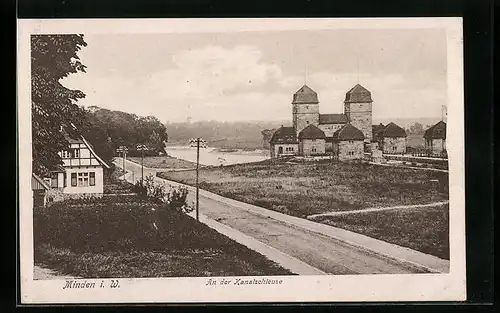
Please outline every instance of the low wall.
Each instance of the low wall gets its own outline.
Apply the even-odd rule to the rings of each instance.
[[[406,156],[390,155],[384,154],[383,157],[388,160],[393,160],[397,161],[410,162],[428,164],[435,164],[444,165],[448,166],[448,159],[436,158],[428,158],[422,157]]]

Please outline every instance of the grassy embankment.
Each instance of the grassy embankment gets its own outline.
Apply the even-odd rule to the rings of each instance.
[[[200,170],[200,188],[231,198],[294,216],[303,217],[314,214],[336,211],[359,210],[374,207],[383,207],[410,204],[424,204],[448,200],[448,173],[427,171],[413,169],[362,164],[334,163],[330,161],[296,164],[288,164],[270,160],[252,164],[242,164],[220,168],[209,168]],[[448,255],[448,205],[435,208],[387,211],[375,213],[360,213],[323,219],[321,222],[332,225],[404,246],[443,257]],[[170,172],[158,173],[160,177],[192,185],[195,180],[195,172]]]
[[[185,214],[171,209],[167,206],[142,199],[137,196],[120,195],[90,200],[74,200],[57,203],[48,208],[34,208],[34,230],[35,264],[52,269],[62,274],[90,278],[123,277],[165,277],[188,276],[232,276],[255,275],[287,275],[291,273],[270,260],[189,217]],[[125,193],[124,183],[117,183],[108,189]]]

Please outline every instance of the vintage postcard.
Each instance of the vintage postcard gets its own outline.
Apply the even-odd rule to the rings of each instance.
[[[447,301],[466,299],[464,160],[464,116],[462,18],[326,19],[142,19],[18,20],[19,217],[21,300],[24,304],[101,303],[321,302]]]

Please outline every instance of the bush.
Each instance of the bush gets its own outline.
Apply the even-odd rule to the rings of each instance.
[[[166,198],[166,202],[168,205],[169,210],[173,210],[184,213],[188,213],[193,211],[193,208],[188,206],[187,203],[187,199],[188,191],[186,187],[179,187],[181,188],[173,189],[167,194]]]
[[[194,210],[187,205],[187,200],[188,192],[187,187],[173,188],[167,193],[164,185],[155,183],[153,175],[148,175],[144,180],[144,182],[138,181],[134,186],[134,190],[141,198],[146,199],[155,203],[162,204],[167,204],[161,207],[170,210],[174,210],[183,213],[188,213]]]
[[[164,185],[155,183],[153,175],[148,175],[150,176],[145,177],[144,181],[137,181],[133,188],[134,192],[135,192],[142,197],[150,200],[157,203],[163,203],[167,194],[166,194]]]

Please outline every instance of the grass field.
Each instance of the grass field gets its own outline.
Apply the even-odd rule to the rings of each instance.
[[[197,164],[184,160],[175,158],[168,156],[155,156],[151,157],[144,157],[144,167],[155,168],[176,169],[195,168]],[[141,164],[141,157],[129,157],[128,159],[136,163]]]
[[[208,168],[200,170],[200,188],[231,198],[287,214],[302,217],[314,214],[336,211],[357,210],[372,207],[381,207],[406,204],[424,204],[448,199],[448,173],[393,167],[386,167],[368,164],[333,163],[329,161],[297,164],[289,164],[273,160],[258,163],[233,165],[220,168]],[[191,185],[195,183],[195,171],[163,172],[157,176]]]
[[[34,264],[54,270],[60,274],[88,278],[111,278],[209,276],[288,275],[293,274],[258,253],[236,242],[181,212],[172,209],[167,205],[154,203],[132,195],[106,196],[101,199],[88,199],[70,200],[56,203],[48,208],[34,208]],[[130,184],[115,182],[124,191],[130,192]]]
[[[409,248],[449,260],[449,205],[436,206],[436,207],[417,209],[402,209],[386,211],[351,214],[341,215],[333,217],[322,217],[315,219],[315,221],[341,228]]]

